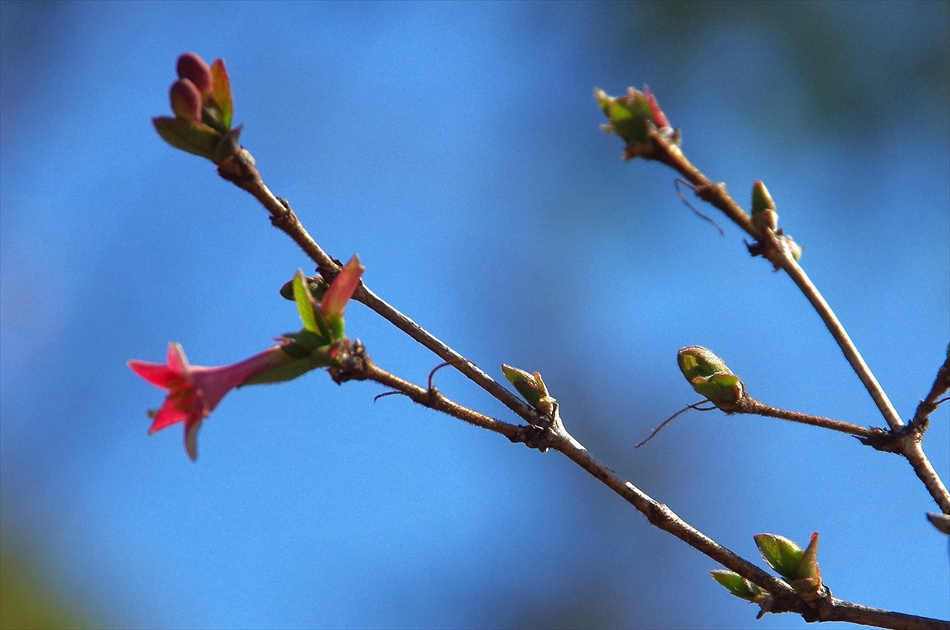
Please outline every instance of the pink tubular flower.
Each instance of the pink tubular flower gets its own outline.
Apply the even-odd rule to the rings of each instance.
[[[274,346],[248,359],[231,365],[218,367],[190,366],[180,344],[172,342],[168,348],[166,365],[135,360],[128,362],[129,367],[144,380],[169,391],[162,408],[150,413],[153,420],[149,435],[178,422],[185,422],[185,447],[190,459],[197,460],[197,434],[202,422],[230,390],[241,385],[257,374],[283,365],[293,360],[278,346]]]

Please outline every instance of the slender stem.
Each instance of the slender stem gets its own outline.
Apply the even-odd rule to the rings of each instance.
[[[364,284],[354,297],[411,337],[457,369],[515,413],[531,424],[537,420],[537,413],[527,404],[493,379],[489,375],[431,334],[411,319],[381,299]]]
[[[772,234],[770,243],[765,243],[769,260],[784,269],[804,294],[823,321],[851,366],[866,388],[890,427],[895,430],[903,427],[903,422],[829,305],[785,247]],[[670,142],[662,135],[653,130],[651,134],[657,149],[657,159],[675,170],[696,187],[695,192],[697,196],[724,212],[728,217],[753,238],[760,239],[763,235],[753,224],[749,216],[728,193],[723,184],[714,184],[686,158],[678,146]]]
[[[651,524],[671,534],[705,555],[769,592],[770,598],[762,610],[774,613],[789,612],[800,614],[808,621],[843,621],[898,630],[947,630],[950,626],[942,621],[871,608],[830,597],[807,601],[787,583],[771,575],[691,526],[665,505],[658,502],[598,460],[581,444],[566,431],[559,413],[555,412],[554,420],[545,437],[544,445],[558,451],[611,489],[644,515]],[[511,425],[467,408],[447,398],[433,387],[423,388],[394,375],[376,366],[361,346],[354,346],[341,358],[343,369],[330,370],[335,380],[371,380],[392,388],[417,403],[503,435],[514,441],[522,441],[526,429],[536,428]]]
[[[330,281],[340,269],[340,264],[327,254],[311,236],[299,220],[289,204],[272,193],[263,181],[248,150],[242,149],[238,154],[219,165],[219,175],[251,194],[270,212],[272,224],[286,233],[317,266],[320,272]],[[361,302],[425,347],[447,362],[515,413],[529,422],[536,420],[537,414],[531,407],[493,379],[489,375],[372,292],[366,285],[361,283],[353,298]]]
[[[810,302],[835,340],[847,360],[863,384],[891,429],[896,434],[906,427],[896,410],[830,306],[792,255],[788,247],[770,230],[761,231],[756,228],[748,215],[727,192],[724,184],[714,184],[686,158],[680,149],[653,128],[649,134],[654,142],[652,158],[670,166],[696,187],[695,194],[723,212],[763,247],[763,255],[778,268],[784,269]],[[906,458],[933,498],[945,513],[950,514],[950,494],[923,451],[918,436],[906,435],[898,443],[897,450]]]
[[[796,260],[782,248],[781,266],[788,274],[812,305],[821,318],[874,401],[888,425],[895,431],[905,426],[896,410],[853,342],[831,308]]]
[[[673,535],[714,560],[776,596],[797,597],[793,589],[785,582],[776,578],[710,538],[684,521],[667,506],[658,502],[595,458],[590,452],[564,430],[552,447],[607,486],[644,515],[651,524]]]
[[[597,460],[565,430],[558,414],[552,429],[542,430],[536,426],[522,427],[503,422],[462,406],[448,399],[432,387],[424,389],[376,367],[358,346],[345,368],[330,369],[335,380],[373,380],[404,394],[417,403],[506,436],[511,440],[528,442],[526,433],[539,430],[544,433],[538,448],[554,448],[613,490],[647,517],[651,524],[672,534],[706,555],[769,592],[772,598],[768,610],[772,612],[798,612],[809,621],[833,619],[890,628],[911,630],[948,627],[944,622],[866,608],[831,598],[817,602],[807,602],[786,583],[770,575],[686,523],[665,505],[661,504]],[[240,153],[219,165],[220,175],[249,192],[269,210],[273,224],[289,235],[316,264],[321,273],[331,277],[339,270],[339,263],[326,254],[303,227],[288,204],[274,195],[264,184],[249,153],[242,149]],[[355,297],[455,367],[518,414],[536,425],[537,413],[464,358],[371,292],[366,286],[360,286]],[[700,179],[681,173],[696,185],[705,187],[697,190],[697,195],[719,200],[728,215],[748,231],[751,225],[748,217],[728,195],[722,185],[713,185],[691,166]],[[683,162],[688,163],[677,148],[673,146]]]
[[[344,371],[334,374],[334,378],[340,382],[347,380],[371,380],[390,388],[408,397],[416,403],[457,418],[474,425],[500,434],[512,440],[517,440],[523,435],[524,427],[504,422],[463,406],[445,397],[435,387],[425,388],[416,385],[378,367],[363,350],[361,346],[357,346],[346,362]]]
[[[895,612],[859,605],[832,597],[829,606],[819,606],[819,621],[843,621],[862,625],[901,630],[950,630],[950,624],[946,621]]]
[[[871,439],[877,438],[886,433],[884,430],[865,427],[855,424],[824,417],[777,408],[760,402],[747,396],[738,405],[743,413],[747,413],[777,418],[824,428],[849,434],[855,436]]]

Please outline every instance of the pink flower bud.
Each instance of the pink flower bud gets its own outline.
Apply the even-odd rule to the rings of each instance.
[[[170,97],[172,109],[178,118],[198,123],[202,122],[202,97],[194,83],[188,79],[179,79],[170,87]]]
[[[210,68],[201,57],[194,53],[188,52],[179,57],[177,63],[177,73],[180,78],[190,80],[202,95],[206,97],[211,94],[213,82]]]

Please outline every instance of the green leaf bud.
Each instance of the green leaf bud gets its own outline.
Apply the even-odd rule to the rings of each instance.
[[[165,141],[174,147],[184,151],[212,160],[222,135],[208,126],[181,118],[157,117],[152,119],[156,130]]]
[[[752,190],[752,222],[760,231],[767,228],[772,231],[777,230],[778,218],[775,204],[770,195],[767,189],[761,180],[755,180]]]
[[[755,602],[768,595],[768,593],[750,581],[731,571],[718,569],[710,572],[714,580],[727,589],[735,596],[745,600]]]
[[[691,382],[695,377],[708,377],[718,373],[731,373],[724,361],[707,348],[700,346],[689,346],[680,349],[677,354],[677,361],[681,371],[686,379]]]
[[[755,542],[763,558],[774,570],[785,578],[794,580],[800,578],[799,570],[805,552],[794,542],[784,537],[772,534],[759,534],[754,536]]]
[[[531,374],[521,369],[503,364],[502,371],[506,378],[529,404],[538,411],[546,415],[552,414],[556,400],[550,396],[541,376],[538,372]]]

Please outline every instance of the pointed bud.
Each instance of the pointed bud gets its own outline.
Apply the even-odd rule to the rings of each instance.
[[[696,392],[703,396],[726,412],[735,412],[731,408],[746,396],[744,384],[738,376],[731,372],[722,359],[706,348],[699,346],[690,346],[680,349],[677,356],[679,368]]]
[[[189,79],[195,86],[201,95],[206,96],[210,96],[212,91],[212,75],[211,70],[201,57],[191,51],[183,54],[178,58],[176,68],[178,76],[182,79]]]
[[[354,254],[329,285],[320,304],[320,310],[326,316],[333,316],[342,317],[346,305],[359,285],[361,275],[366,268],[362,265],[358,256]]]
[[[217,59],[211,66],[210,72],[213,79],[212,86],[212,97],[216,105],[220,117],[220,121],[224,131],[230,130],[231,126],[233,111],[233,101],[232,97],[229,77],[222,59]]]
[[[784,537],[772,534],[759,534],[754,536],[755,543],[764,559],[776,572],[788,579],[797,579],[804,552],[799,546],[792,541]]]
[[[678,144],[678,135],[673,132],[665,115],[660,108],[655,98],[649,90],[644,94],[630,87],[626,96],[611,97],[599,88],[595,90],[595,97],[610,123],[602,126],[605,131],[614,133],[627,143],[623,159],[628,159],[638,156],[648,158],[652,157],[654,149],[649,133],[649,125],[653,125],[674,143]]]
[[[707,377],[717,373],[731,373],[724,361],[707,348],[700,346],[689,346],[678,350],[677,359],[681,371],[687,380],[691,381],[698,376]]]
[[[178,118],[195,123],[201,123],[202,117],[202,97],[195,85],[189,79],[180,79],[173,83],[170,89],[170,94],[171,108]]]
[[[714,580],[727,589],[735,596],[745,600],[754,602],[758,601],[764,597],[768,596],[768,593],[750,581],[731,571],[725,570],[714,570],[710,572]]]
[[[810,538],[810,541],[803,554],[801,562],[798,569],[798,579],[816,579],[820,582],[821,575],[817,560],[819,537],[819,532],[813,532]]]
[[[670,127],[669,123],[665,115],[660,108],[656,100],[648,86],[645,86],[645,94],[652,113],[654,122],[658,128]]]
[[[502,371],[507,380],[512,383],[521,396],[534,408],[543,414],[548,415],[553,414],[553,406],[556,401],[549,393],[539,372],[532,374],[518,368],[502,364]]]
[[[767,189],[761,180],[755,180],[752,190],[752,220],[757,229],[762,230],[767,228],[774,232],[777,229],[778,217],[775,204]]]

